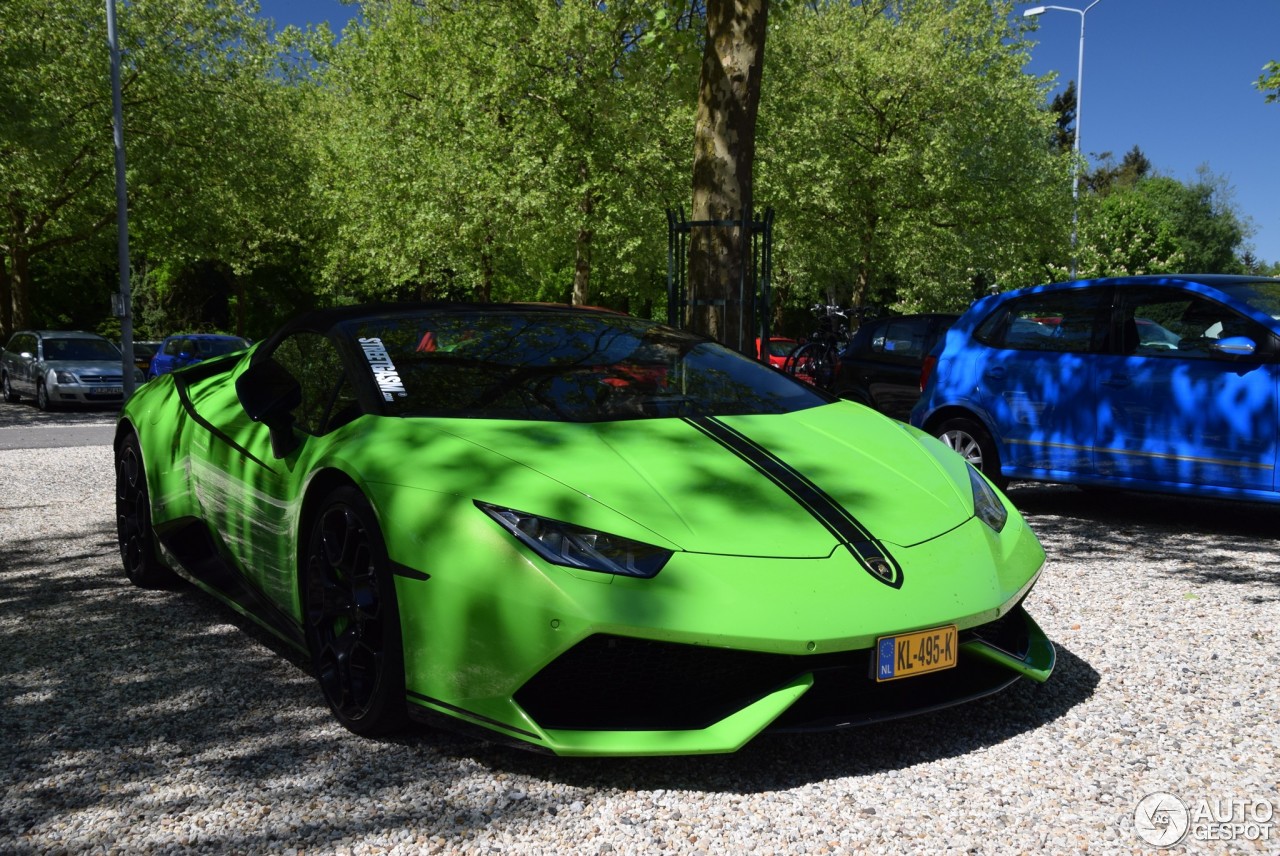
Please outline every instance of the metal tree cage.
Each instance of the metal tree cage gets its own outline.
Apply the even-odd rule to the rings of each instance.
[[[686,220],[684,209],[667,209],[668,234],[667,314],[669,326],[684,329],[688,308],[700,306],[721,307],[722,316],[728,300],[722,297],[710,298],[690,295],[688,281],[688,250],[689,238],[695,229],[730,228],[747,228],[751,240],[743,242],[743,259],[736,297],[748,322],[737,329],[738,341],[722,343],[743,353],[753,354],[767,362],[769,332],[771,317],[770,291],[772,272],[772,240],[773,208],[748,220],[746,208],[739,219],[725,220]],[[761,339],[761,345],[758,351],[754,342],[742,340],[745,329]]]

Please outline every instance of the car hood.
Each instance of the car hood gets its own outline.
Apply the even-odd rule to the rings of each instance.
[[[954,529],[973,515],[972,503],[958,458],[951,472],[904,426],[856,404],[841,402],[789,414],[732,416],[709,419],[655,419],[594,423],[557,423],[478,420],[387,420],[381,445],[410,451],[395,456],[395,466],[361,467],[371,480],[436,490],[690,552],[767,557],[824,557],[840,544],[832,525],[832,513],[850,516],[875,539],[903,546],[918,544]],[[437,437],[424,443],[426,426]]]

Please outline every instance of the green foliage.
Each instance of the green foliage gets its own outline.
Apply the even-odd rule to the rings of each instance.
[[[291,239],[286,213],[297,199],[284,89],[267,74],[273,55],[255,5],[243,0],[136,0],[117,4],[130,211],[131,248],[136,265],[151,257],[192,264],[210,257],[236,271],[253,266],[270,253],[272,242]],[[57,253],[61,264],[76,261],[67,248],[94,248],[82,271],[106,287],[97,303],[105,307],[116,283],[101,274],[114,263],[114,242],[100,240],[113,233],[116,220],[109,69],[104,5],[74,0],[8,0],[0,6],[0,110],[7,118],[0,126],[0,209],[3,273],[12,295],[4,294],[0,326],[61,317],[50,297],[72,273],[54,271],[39,259]]]
[[[281,318],[318,303],[414,298],[582,301],[661,315],[667,270],[664,209],[687,205],[705,6],[702,0],[363,0],[360,17],[337,38],[327,27],[269,35],[252,0],[133,0],[118,3],[124,77],[135,329],[140,337],[211,326],[260,338]],[[1025,285],[1064,275],[1070,257],[1073,96],[1044,109],[1051,81],[1027,76],[1024,24],[1006,0],[886,0],[876,3],[774,1],[771,11],[756,157],[755,205],[775,208],[774,286],[781,303],[861,302],[910,308],[960,308],[987,288]],[[0,334],[15,312],[32,322],[113,330],[109,300],[117,287],[110,98],[103,5],[82,0],[4,0],[0,5],[0,308]],[[1082,182],[1079,253],[1082,274],[1175,269],[1275,271],[1241,250],[1249,225],[1231,206],[1228,188],[1207,172],[1189,184],[1161,178],[1136,146],[1117,168],[1108,161]],[[1273,101],[1280,92],[1280,65],[1272,63],[1257,84]]]
[[[1081,277],[1149,273],[1185,272],[1208,273],[1245,273],[1242,248],[1249,229],[1231,204],[1231,192],[1224,182],[1202,167],[1196,182],[1184,183],[1169,177],[1146,174],[1150,164],[1135,146],[1119,169],[1103,164],[1091,179],[1090,185],[1099,189],[1082,200],[1077,272]]]
[[[1049,148],[1055,118],[1042,109],[1047,84],[1023,74],[1027,49],[1008,4],[976,0],[917,0],[876,4],[814,3],[780,18],[769,33],[757,199],[773,202],[787,247],[778,256],[784,286],[794,279],[795,299],[894,303],[901,308],[960,308],[972,300],[975,281],[1023,285],[1042,279],[1044,260],[1066,244],[1070,200],[1067,179],[1070,161]]]
[[[1101,164],[1091,172],[1083,176],[1082,185],[1089,191],[1102,195],[1109,193],[1114,187],[1131,188],[1153,173],[1153,165],[1136,144],[1124,157],[1119,165],[1114,164],[1111,152],[1105,152],[1100,156]]]
[[[1119,191],[1088,201],[1081,213],[1076,274],[1081,278],[1134,275],[1176,272],[1184,268],[1185,260],[1180,250],[1173,226],[1155,201],[1147,195],[1133,191]],[[1055,279],[1068,279],[1070,274],[1064,266],[1054,269]]]
[[[1263,68],[1263,73],[1255,83],[1256,88],[1265,94],[1266,103],[1272,103],[1280,100],[1280,62],[1270,60]]]
[[[613,299],[653,294],[660,282],[654,274],[665,261],[661,212],[683,181],[684,146],[673,152],[670,139],[685,139],[692,85],[671,71],[690,50],[691,34],[674,23],[665,3],[614,3],[472,0],[447,5],[378,1],[364,4],[367,26],[352,29],[328,53],[305,102],[318,167],[312,185],[336,236],[324,259],[331,286],[353,296],[460,297],[569,300],[577,264],[590,267],[592,295]]]

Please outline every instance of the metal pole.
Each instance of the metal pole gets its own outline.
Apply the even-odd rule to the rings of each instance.
[[[128,399],[135,392],[133,333],[131,305],[130,272],[128,239],[126,171],[123,126],[119,44],[117,33],[115,0],[106,0],[107,24],[111,63],[111,81],[113,105],[113,134],[115,161],[118,233],[118,254],[119,290],[116,311],[121,321],[122,375],[124,398]]]
[[[1088,11],[1098,4],[1102,0],[1095,0],[1083,9],[1051,5],[1034,7],[1023,12],[1024,17],[1037,16],[1048,10],[1055,10],[1075,13],[1081,17],[1078,56],[1078,66],[1076,82],[1077,95],[1076,106],[1076,124],[1073,145],[1073,223],[1071,235],[1072,256],[1070,273],[1072,280],[1077,276],[1077,253],[1079,206],[1079,189],[1081,145],[1084,48],[1085,44],[1085,18]]]

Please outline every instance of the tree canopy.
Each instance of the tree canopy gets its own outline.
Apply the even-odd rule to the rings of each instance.
[[[731,206],[775,209],[774,292],[791,305],[836,301],[914,309],[960,309],[987,287],[1016,287],[1057,277],[1070,257],[1073,90],[1049,104],[1052,80],[1027,75],[1027,26],[1007,0],[888,0],[791,2],[676,0],[362,0],[361,15],[342,32],[267,31],[252,0],[132,0],[119,4],[136,328],[152,336],[203,325],[260,337],[283,316],[312,303],[409,298],[542,300],[602,304],[663,318],[667,270],[666,209],[698,210],[696,155],[751,132],[755,143],[750,182],[734,190],[708,170],[725,195],[706,215],[738,217]],[[104,324],[114,286],[114,202],[105,10],[82,0],[6,0],[0,8],[0,314],[0,336],[18,324]],[[1080,254],[1097,270],[1169,269],[1172,264],[1231,268],[1249,228],[1211,174],[1186,184],[1159,176],[1136,148],[1116,169],[1088,174],[1080,207]],[[758,82],[758,120],[699,135],[699,80],[716,48],[715,14],[731,8],[767,27],[768,61],[725,72]],[[727,28],[730,43],[751,30]]]
[[[261,259],[260,248],[272,235],[289,232],[286,204],[293,185],[281,99],[266,72],[274,53],[255,8],[233,0],[136,0],[123,6],[120,33],[129,197],[137,263],[143,260],[217,259],[227,266],[249,266]],[[114,244],[102,240],[116,220],[105,6],[72,0],[8,0],[0,6],[0,110],[6,117],[0,135],[0,332],[74,311],[78,302],[65,268],[110,268]],[[102,289],[97,298],[99,315],[108,314],[110,289]],[[33,281],[39,271],[48,281]]]
[[[831,297],[860,306],[867,302],[896,303],[905,308],[959,308],[969,303],[976,283],[1027,284],[1043,278],[1043,261],[1067,245],[1070,161],[1050,148],[1055,118],[1042,109],[1048,83],[1024,74],[1027,47],[1009,4],[984,0],[915,0],[908,2],[810,4],[783,17],[769,37],[773,73],[766,78],[759,198],[770,199],[786,237],[786,251],[779,253],[785,276],[803,281],[797,291],[815,298]]]

